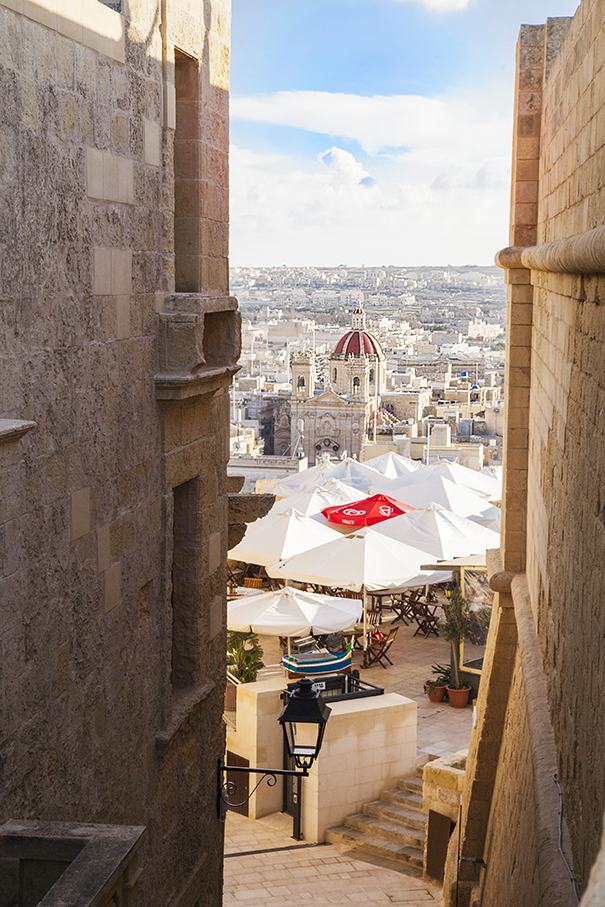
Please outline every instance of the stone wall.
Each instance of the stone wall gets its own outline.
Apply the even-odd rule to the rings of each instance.
[[[224,631],[227,530],[228,389],[240,348],[236,302],[227,296],[229,0],[130,1],[125,17],[95,0],[79,1],[65,19],[50,0],[27,4],[0,1],[0,418],[29,424],[26,433],[0,433],[0,574],[2,678],[0,748],[3,782],[2,817],[148,826],[141,854],[141,898],[145,904],[220,904],[221,896],[222,834],[215,807],[216,763],[223,747]],[[175,293],[175,217],[192,262],[185,293]],[[175,86],[175,54],[188,60],[188,87]],[[178,179],[189,179],[186,200],[178,193]],[[175,128],[181,142],[175,165]],[[172,589],[173,565],[181,577]]]
[[[500,593],[493,619],[512,601],[518,644],[513,677],[507,692],[506,718],[500,717],[492,729],[501,736],[487,820],[473,827],[473,817],[484,804],[479,787],[494,764],[494,753],[482,752],[488,708],[499,699],[491,684],[482,684],[478,721],[469,752],[462,837],[470,855],[485,858],[487,870],[460,869],[470,882],[464,896],[470,899],[473,881],[487,904],[572,904],[576,902],[566,860],[589,904],[603,887],[603,863],[596,863],[602,838],[605,795],[600,756],[605,744],[605,716],[599,704],[603,693],[605,666],[602,642],[605,524],[602,488],[605,480],[604,378],[605,342],[605,241],[602,176],[605,165],[605,4],[599,0],[583,0],[573,19],[549,19],[544,26],[522,26],[518,48],[510,246],[496,255],[508,283],[506,442],[501,563],[492,570],[492,587]],[[564,819],[560,821],[557,779],[561,782]],[[486,663],[489,672],[499,655],[496,648]],[[562,833],[564,860],[558,845]]]

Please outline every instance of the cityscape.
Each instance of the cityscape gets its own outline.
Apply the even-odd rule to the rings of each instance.
[[[231,286],[242,310],[242,349],[239,372],[232,387],[231,472],[243,469],[248,477],[245,490],[254,490],[250,475],[270,474],[281,467],[267,457],[305,458],[310,466],[323,453],[367,459],[388,448],[427,461],[426,438],[434,438],[429,460],[445,456],[469,466],[501,465],[504,416],[503,400],[506,291],[499,268],[286,268],[232,269]],[[378,391],[371,377],[374,354],[367,356],[369,385],[358,397],[345,384],[337,388],[350,410],[357,410],[361,429],[344,444],[343,414],[329,416],[335,405],[320,395],[336,388],[334,351],[341,337],[352,325],[353,312],[362,312],[362,328],[378,341],[385,371]],[[339,423],[332,426],[339,439],[330,437],[319,427],[323,400],[323,415]],[[304,396],[314,398],[311,408],[301,405]],[[304,361],[307,375],[297,374]],[[441,449],[445,438],[449,449]]]
[[[602,907],[605,902],[605,645],[605,0],[357,0],[0,0],[0,907],[428,907]]]

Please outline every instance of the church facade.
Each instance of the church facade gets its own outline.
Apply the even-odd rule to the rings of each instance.
[[[327,388],[315,395],[315,362],[312,352],[296,353],[291,360],[292,389],[291,408],[291,450],[298,449],[308,457],[310,465],[326,453],[332,456],[359,456],[364,439],[371,430],[386,384],[386,357],[378,340],[366,329],[366,315],[360,306],[353,312],[351,329],[338,341],[329,359]]]

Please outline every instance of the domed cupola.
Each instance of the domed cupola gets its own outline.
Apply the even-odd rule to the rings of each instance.
[[[380,360],[386,360],[385,355],[380,343],[366,328],[366,314],[359,305],[352,314],[352,330],[348,331],[338,342],[334,350],[333,356],[375,356]]]

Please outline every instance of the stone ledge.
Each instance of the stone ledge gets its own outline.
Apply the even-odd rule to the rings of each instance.
[[[223,366],[219,367],[207,366],[199,369],[194,375],[183,375],[157,374],[154,378],[156,389],[156,400],[183,400],[195,396],[200,396],[213,393],[218,390],[229,385],[233,377],[239,370],[240,366]]]
[[[191,314],[205,314],[238,310],[238,302],[236,297],[226,296],[210,296],[194,293],[176,293],[164,295],[164,312],[168,313]]]
[[[500,549],[490,549],[486,551],[486,565],[489,585],[494,592],[503,593],[510,595],[511,591],[511,584],[514,578],[517,574],[513,572],[504,570]],[[512,601],[510,604],[512,608]]]
[[[18,440],[32,429],[37,427],[37,423],[32,421],[5,419],[0,419],[0,444],[5,443],[13,442]]]
[[[117,887],[127,894],[134,889],[142,872],[137,866],[137,855],[145,830],[142,826],[119,826],[22,820],[10,820],[0,827],[0,863],[5,860],[19,863],[35,861],[42,867],[47,863],[57,862],[68,864],[41,901],[47,907],[100,907],[115,903],[112,897]],[[126,905],[136,902],[127,895],[123,900]]]
[[[605,225],[592,230],[553,242],[534,246],[513,246],[502,249],[494,256],[496,265],[506,270],[527,269],[557,273],[575,273],[582,274],[605,273]]]

